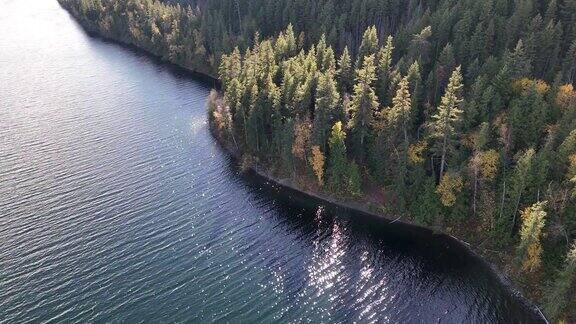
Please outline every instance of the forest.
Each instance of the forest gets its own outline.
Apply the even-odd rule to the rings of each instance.
[[[209,120],[215,134],[225,145],[241,154],[243,167],[260,166],[279,179],[289,179],[303,189],[325,193],[344,201],[359,201],[386,215],[396,215],[417,224],[437,228],[473,243],[504,267],[506,273],[539,305],[550,320],[576,321],[576,93],[572,84],[576,75],[576,0],[414,0],[410,1],[392,0],[315,1],[307,0],[167,1],[147,0],[59,0],[88,30],[141,48],[178,65],[218,78],[222,86],[209,97]]]

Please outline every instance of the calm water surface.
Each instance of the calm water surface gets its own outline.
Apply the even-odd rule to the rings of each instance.
[[[155,322],[262,321],[319,322],[532,322],[539,318],[507,291],[487,269],[448,239],[425,232],[414,231],[343,211],[324,208],[312,202],[278,193],[258,180],[239,175],[234,165],[210,137],[206,123],[205,102],[210,86],[174,68],[160,63],[146,55],[87,35],[54,0],[0,0],[0,322]]]

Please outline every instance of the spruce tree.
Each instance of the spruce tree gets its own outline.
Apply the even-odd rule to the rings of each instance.
[[[389,36],[384,47],[380,49],[377,58],[377,95],[383,105],[384,103],[389,100],[388,97],[390,86],[390,77],[392,66],[392,57],[394,48],[393,43],[393,37]]]
[[[361,44],[359,50],[356,63],[356,68],[359,69],[363,67],[365,58],[371,56],[375,56],[378,50],[378,38],[377,31],[375,26],[369,26],[365,31],[363,35]]]
[[[343,51],[338,61],[338,69],[337,73],[338,77],[338,81],[341,88],[342,92],[347,93],[351,91],[354,80],[354,71],[347,45]]]
[[[407,166],[408,160],[409,137],[408,133],[410,122],[410,118],[412,106],[410,94],[408,77],[406,75],[399,83],[398,89],[395,96],[392,101],[393,105],[388,111],[387,117],[389,130],[393,135],[391,140],[395,142],[401,142],[400,147],[395,149],[396,153],[396,167],[393,173],[396,177],[395,185],[399,209],[403,210],[406,191]],[[397,145],[394,142],[394,147]]]
[[[355,151],[355,155],[359,161],[363,161],[366,150],[367,141],[370,134],[374,115],[377,111],[379,106],[378,99],[372,85],[376,78],[375,75],[374,56],[372,55],[365,58],[362,68],[357,71],[356,82],[351,100],[350,107],[352,115],[349,125],[352,133]]]
[[[573,297],[571,294],[573,292],[572,288],[576,281],[576,240],[569,249],[562,269],[558,273],[555,278],[552,286],[547,289],[545,297],[544,310],[551,320],[554,321],[558,320],[562,313],[565,311]]]
[[[326,146],[331,127],[334,123],[342,117],[339,111],[340,103],[340,96],[337,89],[337,85],[332,74],[329,70],[328,72],[322,73],[318,78],[318,83],[316,93],[316,98],[314,114],[313,131],[313,140],[314,144],[319,146],[322,151],[326,152]]]
[[[345,142],[346,138],[346,134],[342,128],[342,123],[339,121],[334,124],[332,128],[331,135],[329,139],[329,149],[330,147],[328,162],[328,168],[327,172],[329,189],[333,192],[338,193],[342,193],[345,188],[344,187],[348,172],[348,168],[346,154],[346,147]]]
[[[458,66],[450,78],[448,86],[435,115],[432,116],[431,128],[432,132],[431,134],[434,141],[433,149],[436,154],[440,156],[440,162],[439,179],[443,177],[447,162],[448,157],[454,146],[454,137],[456,137],[456,124],[461,121],[462,110],[459,108],[462,101],[460,94],[462,87],[462,75]]]

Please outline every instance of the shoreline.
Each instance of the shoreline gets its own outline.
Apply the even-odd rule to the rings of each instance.
[[[275,185],[284,190],[288,190],[318,202],[349,211],[388,222],[388,225],[396,224],[416,230],[428,231],[437,236],[443,236],[454,241],[474,258],[480,262],[492,272],[506,290],[528,309],[532,310],[534,314],[548,324],[549,322],[535,302],[527,298],[511,278],[506,275],[503,270],[480,249],[458,237],[446,232],[442,229],[421,225],[400,217],[393,219],[383,213],[371,210],[358,201],[346,200],[324,193],[311,191],[300,188],[289,179],[279,179],[270,174],[266,169],[257,165],[249,166],[247,172],[251,173],[268,185]],[[152,57],[160,63],[172,66],[188,74],[192,77],[207,83],[212,83],[213,88],[219,89],[221,84],[218,78],[206,71],[201,71],[191,66],[170,61],[159,55],[141,47],[131,42],[107,35],[103,35],[99,31],[82,24],[71,11],[59,2],[60,6],[68,13],[74,22],[86,32],[88,36],[100,39]],[[210,133],[222,151],[230,156],[236,162],[241,161],[241,152],[239,152],[217,136],[209,123]]]
[[[460,238],[444,231],[423,225],[420,225],[400,217],[393,219],[386,214],[373,211],[363,206],[360,202],[354,201],[345,201],[327,194],[301,189],[289,179],[277,179],[261,166],[250,166],[243,172],[252,174],[268,186],[276,186],[284,190],[290,191],[322,204],[327,204],[333,207],[388,222],[388,225],[398,225],[413,230],[425,231],[429,232],[434,236],[442,236],[454,242],[492,272],[503,287],[522,304],[531,311],[545,323],[549,323],[549,321],[535,302],[525,296],[524,292],[517,286],[511,278],[507,276],[497,264],[483,253],[481,249],[476,247]],[[209,129],[212,136],[222,151],[228,155],[237,163],[241,161],[241,152],[235,149],[228,143],[219,138],[209,124]]]

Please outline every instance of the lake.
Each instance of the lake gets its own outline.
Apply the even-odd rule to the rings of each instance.
[[[272,187],[256,176],[240,174],[235,161],[222,151],[207,130],[206,99],[212,85],[144,53],[88,35],[54,0],[0,0],[0,223],[0,322],[276,322],[478,322],[537,322],[543,320],[505,286],[490,269],[453,240],[443,236],[332,207]]]

